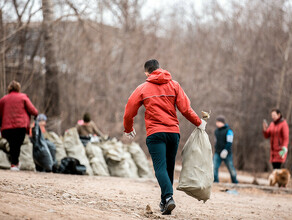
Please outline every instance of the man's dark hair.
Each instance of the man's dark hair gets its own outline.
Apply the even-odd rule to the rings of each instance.
[[[90,122],[91,121],[90,114],[89,113],[85,113],[83,117],[83,121],[86,123]]]
[[[273,112],[275,112],[279,115],[280,114],[282,118],[282,114],[280,110],[276,108],[275,108],[271,110],[271,114]]]
[[[157,69],[159,69],[159,64],[157,60],[155,59],[150,59],[152,60],[148,60],[144,65],[145,72],[148,72],[149,74],[156,70]]]

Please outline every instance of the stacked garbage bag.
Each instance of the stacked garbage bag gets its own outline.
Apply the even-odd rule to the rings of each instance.
[[[76,128],[74,127],[66,131],[63,137],[58,136],[56,133],[52,132],[41,133],[37,124],[34,129],[32,138],[26,137],[21,150],[20,158],[21,170],[35,170],[48,172],[52,171],[58,173],[105,176],[112,176],[132,178],[153,178],[153,173],[146,156],[141,148],[137,143],[125,144],[115,138],[109,139],[105,141],[101,141],[100,139],[93,139],[87,142],[85,146],[80,139]],[[6,169],[10,169],[9,154],[9,145],[5,139],[1,138],[0,141],[0,168]]]
[[[21,169],[24,170],[29,170],[34,171],[35,169],[35,164],[33,158],[33,146],[28,135],[27,135],[24,140],[22,147],[21,145],[21,150],[20,154],[19,161],[21,165]],[[10,150],[9,145],[6,139],[2,138],[0,138],[0,168],[4,169],[8,169],[10,168],[9,153]]]

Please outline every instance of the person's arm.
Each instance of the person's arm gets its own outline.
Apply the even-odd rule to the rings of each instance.
[[[220,156],[223,159],[225,159],[230,151],[231,151],[231,147],[233,142],[233,137],[234,135],[232,130],[230,128],[227,132],[226,137],[226,143],[225,148],[221,151]]]
[[[234,134],[232,130],[230,128],[227,132],[226,137],[226,142],[225,149],[229,151],[230,151],[232,146]]]
[[[282,126],[282,130],[281,133],[283,137],[283,143],[281,147],[282,147],[281,152],[280,150],[279,155],[283,158],[284,158],[288,151],[289,137],[289,128],[287,123],[286,122],[285,120],[283,127]]]
[[[30,115],[36,116],[38,115],[38,111],[35,107],[31,102],[27,95],[25,95],[25,107],[27,111]]]
[[[283,127],[283,147],[284,145],[287,149],[288,151],[289,137],[289,128],[287,122],[286,124],[286,120]]]
[[[125,133],[129,133],[133,131],[133,128],[134,118],[137,114],[139,109],[142,104],[142,102],[141,87],[138,87],[131,95],[129,98],[125,108],[125,111],[123,119],[124,127],[125,130],[124,131]]]
[[[91,124],[93,129],[94,134],[95,134],[101,137],[104,137],[103,133],[97,128],[96,124],[92,121],[91,120]]]
[[[199,127],[202,123],[202,121],[199,117],[191,107],[189,98],[187,96],[178,83],[176,91],[177,95],[176,100],[176,105],[178,109],[182,114],[185,118],[195,125]]]
[[[271,123],[268,128],[265,130],[263,130],[263,133],[265,138],[269,138],[271,135]]]

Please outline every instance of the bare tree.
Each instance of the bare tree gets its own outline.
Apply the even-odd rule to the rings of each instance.
[[[290,32],[289,36],[286,48],[285,47],[283,58],[284,58],[283,63],[283,65],[281,71],[280,85],[279,86],[277,102],[277,108],[280,108],[281,100],[284,87],[284,83],[286,72],[288,62],[290,51],[291,43],[292,39],[292,35]]]
[[[44,19],[42,31],[38,22],[27,23],[22,17],[22,27],[18,18],[27,2],[33,0],[23,0],[21,5],[11,3],[14,15],[14,20],[8,24],[4,19],[3,26],[6,31],[4,38],[6,46],[5,55],[7,61],[4,67],[8,78],[17,77],[21,78],[32,71],[34,83],[29,80],[22,80],[27,93],[34,97],[35,103],[43,103],[49,116],[49,121],[62,115],[62,131],[74,125],[85,111],[91,112],[92,117],[103,131],[113,136],[122,137],[124,106],[130,94],[140,83],[144,82],[143,65],[148,58],[158,58],[162,67],[170,71],[174,80],[179,81],[191,100],[192,106],[198,113],[202,110],[212,110],[213,117],[209,122],[207,128],[212,143],[214,143],[215,118],[216,114],[225,114],[235,134],[235,141],[233,146],[235,162],[238,169],[267,171],[269,167],[269,145],[263,138],[261,124],[263,118],[269,119],[269,111],[277,102],[291,127],[292,61],[289,36],[291,20],[291,8],[285,6],[288,1],[256,1],[241,2],[230,0],[232,7],[227,9],[221,6],[218,1],[208,1],[202,15],[194,11],[190,13],[190,7],[180,4],[169,6],[169,10],[152,11],[145,20],[141,14],[145,0],[109,0],[85,1],[79,4],[72,0],[54,1],[55,5],[52,8],[52,1],[42,1]],[[137,139],[146,151],[144,118],[142,108],[134,122],[138,134]],[[180,119],[181,137],[181,148],[194,127],[179,114]],[[24,56],[17,52],[24,40]],[[110,25],[105,24],[105,14],[112,18]],[[287,167],[292,165],[292,154],[289,153],[287,163]],[[54,10],[61,11],[57,18],[52,17]],[[26,12],[32,14],[29,3]],[[87,11],[94,10],[95,17]],[[27,64],[20,68],[20,62]],[[21,34],[25,35],[20,43]],[[288,151],[292,153],[291,144]],[[21,70],[17,75],[17,69]],[[43,74],[45,68],[47,74]],[[43,61],[45,56],[45,67]]]
[[[45,111],[48,116],[56,119],[57,124],[55,130],[56,128],[60,134],[60,124],[57,122],[61,122],[56,118],[60,117],[60,101],[59,84],[58,73],[59,73],[56,59],[55,48],[54,32],[52,26],[54,20],[54,16],[52,2],[51,0],[42,0],[43,22],[44,49],[46,62],[45,66],[46,70],[45,85],[45,95],[44,99],[45,107]]]
[[[5,44],[5,40],[3,40],[5,37],[5,32],[3,22],[2,14],[2,10],[0,8],[0,41],[1,39],[0,46],[0,94],[1,98],[5,93],[6,87],[6,81],[5,64],[5,49],[6,51]]]

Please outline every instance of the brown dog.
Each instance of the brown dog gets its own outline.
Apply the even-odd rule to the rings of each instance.
[[[288,169],[275,169],[269,176],[270,187],[271,186],[275,186],[276,183],[278,183],[278,186],[281,187],[285,187],[287,186],[290,179],[290,173]]]

